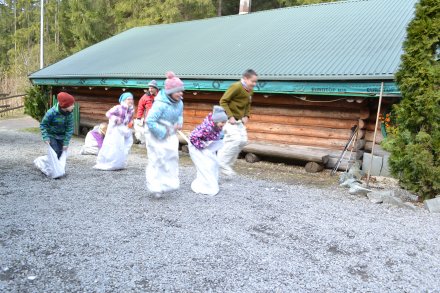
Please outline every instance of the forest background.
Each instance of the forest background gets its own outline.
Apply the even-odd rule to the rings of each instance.
[[[139,26],[178,22],[220,16],[238,14],[240,0],[44,0],[44,66],[47,66],[92,45],[126,30]],[[0,93],[15,94],[24,93],[30,85],[27,76],[40,68],[40,0],[0,0]],[[251,12],[292,6],[336,1],[334,0],[252,0]]]

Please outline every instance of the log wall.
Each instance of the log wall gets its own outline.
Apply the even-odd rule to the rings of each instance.
[[[354,125],[359,125],[361,130],[358,139],[357,151],[361,150],[365,144],[371,141],[374,128],[371,124],[375,119],[377,104],[377,100],[365,100],[360,103],[355,102],[348,102],[344,97],[337,101],[338,97],[328,96],[307,96],[307,101],[302,98],[291,95],[269,95],[255,94],[252,101],[251,118],[247,126],[250,143],[277,145],[297,145],[326,148],[335,158],[345,146],[351,134],[350,128]],[[90,88],[70,88],[65,90],[74,95],[80,106],[81,125],[86,128],[106,120],[105,113],[113,106],[118,104],[118,98],[123,91],[119,89]],[[184,132],[189,132],[196,126],[201,123],[208,113],[212,110],[212,106],[217,104],[222,94],[213,92],[186,92],[184,98]],[[126,89],[135,95],[135,107],[140,98],[145,92],[140,89]],[[378,141],[382,139],[378,134]]]

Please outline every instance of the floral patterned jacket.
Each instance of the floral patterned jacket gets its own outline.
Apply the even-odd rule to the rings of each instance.
[[[212,119],[212,113],[209,113],[202,123],[195,128],[191,133],[189,138],[191,143],[198,149],[203,149],[207,147],[211,141],[215,141],[221,139],[222,133],[221,129],[217,127]]]

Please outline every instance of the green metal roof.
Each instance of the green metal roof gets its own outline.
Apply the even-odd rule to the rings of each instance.
[[[245,69],[252,68],[257,71],[261,80],[272,81],[310,81],[325,80],[329,81],[344,80],[392,80],[398,68],[407,26],[414,14],[414,10],[417,0],[354,0],[278,9],[242,15],[226,16],[194,21],[134,28],[92,46],[30,75],[33,81],[46,78],[64,79],[68,78],[81,79],[100,78],[140,79],[163,78],[166,71],[172,70],[180,77],[185,79],[232,80],[239,78]]]

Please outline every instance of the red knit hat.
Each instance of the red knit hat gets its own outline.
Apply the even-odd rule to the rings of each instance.
[[[75,102],[75,100],[73,96],[65,92],[61,92],[57,94],[58,103],[60,108],[67,108],[74,104]]]
[[[167,79],[165,81],[165,92],[168,96],[169,95],[173,93],[179,92],[184,90],[184,85],[182,81],[177,77],[175,76],[174,72],[169,71],[166,74]]]

